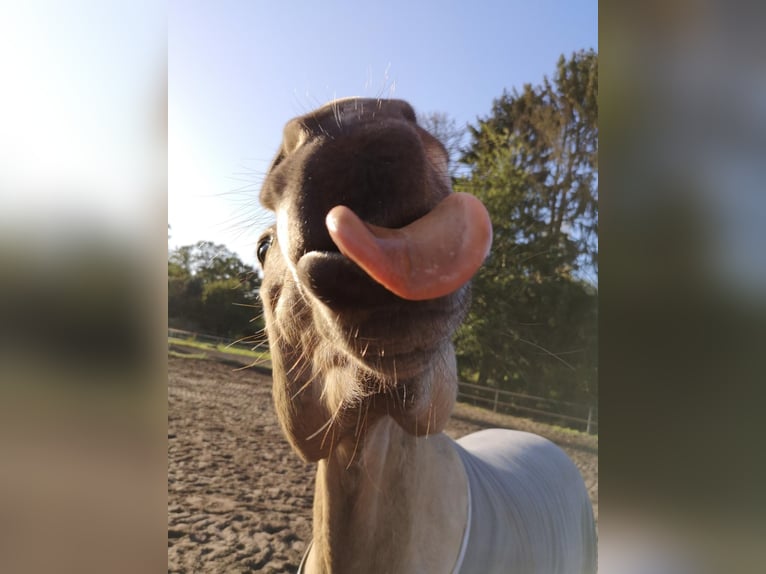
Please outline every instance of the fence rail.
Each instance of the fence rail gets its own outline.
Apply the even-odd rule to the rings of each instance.
[[[593,406],[528,395],[469,383],[458,382],[458,399],[490,408],[495,412],[501,411],[507,414],[514,414],[525,413],[535,415],[536,418],[543,418],[548,422],[557,422],[578,427],[588,433],[597,432],[598,423],[597,418],[597,408]]]
[[[590,434],[596,432],[598,427],[598,409],[594,406],[528,395],[469,383],[458,382],[458,399],[467,402],[507,414],[531,415],[535,418],[580,429]],[[168,337],[218,344],[245,349],[252,349],[252,343],[234,342],[226,338],[173,328],[168,328]]]

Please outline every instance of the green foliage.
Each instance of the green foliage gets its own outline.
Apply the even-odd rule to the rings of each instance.
[[[193,245],[180,247],[170,253],[168,261],[168,311],[170,324],[180,327],[231,338],[251,337],[255,343],[261,339],[263,330],[262,313],[257,296],[260,280],[255,270],[244,263],[224,246],[207,241],[201,241]]]
[[[579,51],[569,60],[560,58],[553,82],[545,78],[541,86],[525,85],[522,92],[504,93],[494,104],[491,116],[469,128],[472,140],[462,159],[471,172],[455,181],[455,190],[472,193],[481,199],[490,211],[494,229],[492,254],[474,280],[474,304],[456,339],[461,376],[475,382],[562,400],[595,401],[597,390],[597,289],[582,277],[597,274],[598,175],[597,150],[597,53]]]
[[[246,336],[252,333],[252,321],[255,311],[255,304],[251,301],[245,302],[242,293],[240,280],[235,278],[207,282],[203,285],[202,298],[202,330],[208,333],[223,334],[227,336]]]
[[[532,226],[525,217],[526,233],[545,234],[553,238],[565,236],[575,244],[578,265],[597,266],[598,178],[598,108],[597,104],[598,68],[598,55],[592,51],[575,52],[570,60],[560,57],[553,83],[546,77],[540,86],[525,85],[521,92],[504,93],[494,104],[490,117],[479,121],[479,127],[469,126],[472,142],[463,158],[464,163],[480,171],[486,169],[487,161],[509,161],[518,169],[527,193],[525,212],[541,224]],[[512,154],[500,157],[505,152],[497,148],[512,149]]]

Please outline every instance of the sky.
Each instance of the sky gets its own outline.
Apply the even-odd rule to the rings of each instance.
[[[259,207],[257,198],[262,178],[279,145],[285,122],[339,96],[402,97],[422,112],[445,112],[463,126],[489,114],[493,100],[507,90],[537,83],[553,73],[558,56],[598,46],[596,0],[450,2],[418,1],[361,2],[335,1],[324,2],[222,1],[171,0],[168,5],[168,210],[170,248],[206,240],[226,245],[248,263],[255,265],[254,246],[261,232],[271,221],[271,215]]]

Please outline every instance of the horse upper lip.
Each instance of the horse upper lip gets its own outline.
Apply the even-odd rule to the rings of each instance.
[[[296,263],[298,278],[302,285],[320,301],[338,313],[351,313],[357,310],[363,310],[391,304],[400,299],[371,278],[355,263],[337,251],[309,251],[300,256]]]

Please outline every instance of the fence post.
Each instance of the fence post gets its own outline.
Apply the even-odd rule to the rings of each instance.
[[[586,433],[589,434],[591,433],[591,429],[592,413],[593,407],[589,406],[587,422]]]
[[[493,412],[497,412],[498,401],[499,391],[498,389],[495,390],[494,399]]]

